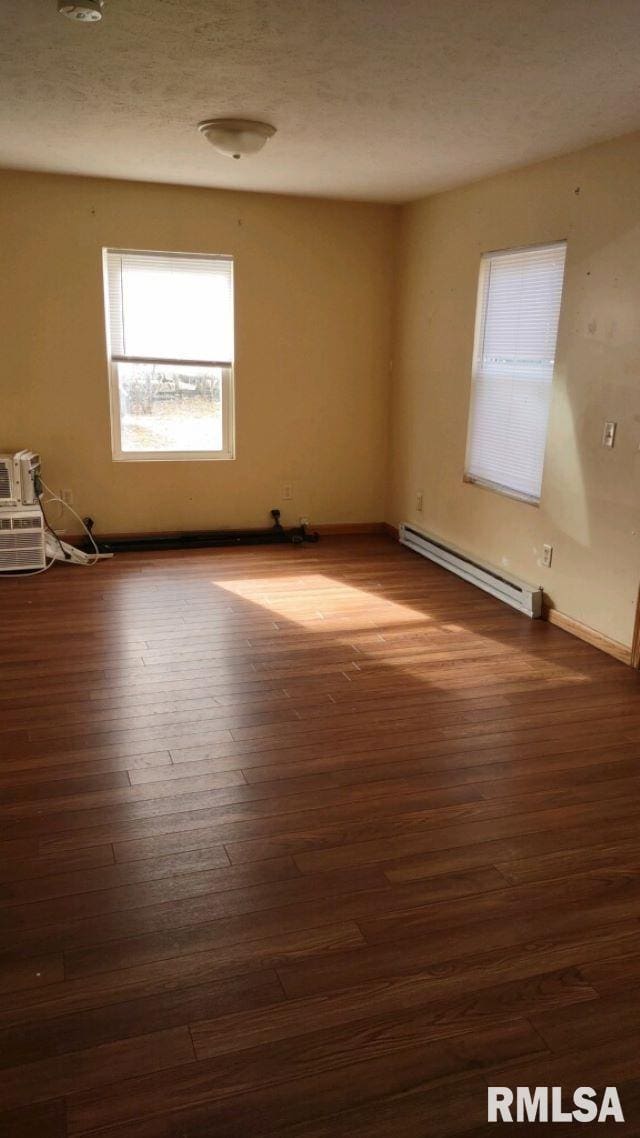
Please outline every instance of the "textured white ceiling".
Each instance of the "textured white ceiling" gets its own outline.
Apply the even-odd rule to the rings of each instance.
[[[56,14],[56,0],[0,0],[0,165],[124,178],[399,202],[640,128],[640,3],[636,0],[107,0],[101,25],[80,26]],[[217,154],[194,129],[199,119],[221,115],[266,119],[279,131],[259,156],[237,162]]]

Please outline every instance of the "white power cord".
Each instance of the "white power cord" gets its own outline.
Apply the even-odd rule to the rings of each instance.
[[[51,502],[57,502],[69,511],[81,525],[91,544],[95,552],[92,560],[86,562],[87,566],[94,566],[100,558],[100,551],[91,532],[82,519],[68,502],[66,502],[54,493],[48,485],[41,479],[41,484],[50,496],[47,500],[47,505]],[[53,534],[56,538],[58,534]],[[42,572],[42,569],[37,572]]]

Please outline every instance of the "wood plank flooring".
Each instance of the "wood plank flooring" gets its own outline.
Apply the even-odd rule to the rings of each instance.
[[[314,546],[124,555],[90,570],[61,566],[27,581],[0,580],[0,1134],[12,1138],[444,1138],[487,1138],[486,1085],[618,1086],[627,1121],[616,1132],[640,1135],[640,707],[637,673],[544,622],[532,622],[385,538],[333,538]]]

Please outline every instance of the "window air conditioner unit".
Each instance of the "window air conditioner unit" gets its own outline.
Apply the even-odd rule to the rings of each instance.
[[[23,570],[43,569],[46,565],[45,552],[45,536],[44,521],[40,506],[0,509],[0,572],[17,572]],[[0,464],[0,478],[2,475],[2,468]]]
[[[20,506],[29,506],[37,504],[36,478],[40,473],[41,464],[39,454],[26,450],[22,450],[12,455],[4,454],[0,455],[0,508]]]

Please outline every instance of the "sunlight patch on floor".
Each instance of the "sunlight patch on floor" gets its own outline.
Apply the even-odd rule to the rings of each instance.
[[[358,636],[358,655],[363,657],[362,667],[375,666],[376,658],[385,653],[386,664],[417,680],[433,682],[435,672],[441,667],[449,671],[456,666],[451,654],[459,640],[459,664],[475,662],[480,670],[490,667],[492,660],[524,679],[535,669],[539,683],[589,683],[589,677],[577,669],[552,660],[544,660],[525,645],[501,642],[499,637],[488,632],[474,632],[461,622],[448,620],[444,624],[419,609],[387,599],[384,595],[338,581],[324,574],[301,574],[219,581],[214,582],[216,586],[243,601],[260,606],[273,614],[276,627],[287,621],[311,632],[335,632],[337,640],[347,644],[354,633],[371,633],[371,638]],[[389,657],[396,633],[398,641],[397,650]],[[413,638],[408,626],[416,630]]]
[[[216,586],[232,593],[239,598],[267,609],[273,614],[314,630],[321,622],[323,630],[354,630],[376,628],[380,625],[418,624],[430,622],[432,618],[420,610],[388,600],[384,597],[350,585],[346,585],[322,574],[262,578],[215,582]]]

